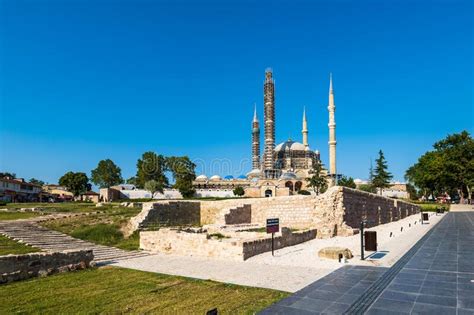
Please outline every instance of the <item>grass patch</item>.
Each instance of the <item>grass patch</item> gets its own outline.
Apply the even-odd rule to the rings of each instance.
[[[1,211],[0,214],[0,221],[3,220],[10,220],[25,219],[35,217],[39,215],[40,215],[40,213],[34,212],[5,212]]]
[[[39,252],[40,250],[36,248],[23,244],[11,239],[6,237],[2,235],[0,235],[0,256],[2,255],[15,254],[24,254],[34,252]]]
[[[142,209],[138,208],[118,207],[109,207],[104,209],[105,213],[94,214],[51,221],[40,223],[44,227],[64,233],[80,239],[103,245],[116,247],[127,250],[135,250],[139,248],[139,238],[138,233],[134,233],[131,237],[125,239],[120,228],[127,223],[129,219],[139,213]]]
[[[418,207],[419,205],[421,209],[421,211],[426,212],[436,212],[438,208],[444,208],[445,211],[449,211],[449,208],[450,206],[446,204],[428,203],[417,203]]]
[[[173,314],[204,314],[209,310],[217,307],[220,314],[252,314],[289,295],[289,293],[266,289],[247,287],[181,277],[165,275],[112,267],[65,273],[43,278],[37,278],[0,286],[0,313],[10,314],[16,313],[63,314],[92,313],[130,313],[139,314],[150,313]]]

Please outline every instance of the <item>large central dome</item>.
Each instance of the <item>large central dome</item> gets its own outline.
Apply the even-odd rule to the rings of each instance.
[[[289,139],[289,140],[286,141],[277,145],[274,150],[276,152],[289,150],[292,151],[304,151],[306,150],[305,146],[301,143],[293,141]]]

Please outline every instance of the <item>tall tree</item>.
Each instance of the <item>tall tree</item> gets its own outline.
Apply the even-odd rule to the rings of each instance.
[[[29,181],[29,183],[37,185],[42,186],[45,184],[44,181],[39,180],[34,178],[31,178]]]
[[[182,196],[186,198],[192,197],[194,195],[195,191],[192,184],[193,180],[196,178],[195,173],[195,169],[196,165],[186,156],[180,157],[175,157],[174,156],[166,158],[166,165],[168,170],[172,172],[172,175],[175,181],[173,187],[179,190]]]
[[[166,162],[165,157],[161,155],[157,155],[156,153],[150,151],[144,153],[140,159],[138,159],[137,164],[136,182],[136,186],[140,188],[144,188],[144,184],[148,181],[153,180],[157,181],[162,187],[167,187],[169,183],[167,178],[165,174],[166,168]]]
[[[324,193],[327,189],[328,186],[326,177],[322,173],[322,165],[320,161],[318,161],[314,167],[313,170],[313,175],[305,180],[309,183],[307,185],[308,187],[312,187],[314,191],[317,195],[320,193]]]
[[[355,183],[353,178],[351,177],[342,176],[338,181],[338,185],[341,186],[347,187],[355,189],[357,187]]]
[[[154,180],[150,180],[146,182],[144,186],[144,189],[150,192],[153,198],[155,193],[158,192],[163,193],[163,186],[158,181]]]
[[[441,194],[454,192],[462,198],[472,199],[472,193],[474,186],[474,141],[467,131],[463,131],[458,134],[449,135],[444,139],[435,143],[433,146],[434,150],[428,152],[421,156],[415,164],[406,171],[405,178],[421,190],[426,198],[430,193],[434,197]]]
[[[68,190],[74,194],[74,196],[77,196],[85,192],[89,189],[90,189],[90,184],[88,184],[88,178],[86,174],[81,172],[72,172],[70,171],[65,174],[59,179],[59,183],[61,186],[65,186]]]
[[[393,177],[391,173],[389,172],[388,171],[388,166],[383,153],[381,149],[379,152],[379,156],[376,160],[376,165],[374,175],[372,181],[372,185],[377,188],[379,189],[381,195],[383,187],[384,188],[386,188],[390,187],[390,181]]]
[[[121,170],[110,158],[105,160],[101,160],[98,165],[95,169],[91,171],[91,181],[95,184],[102,188],[106,188],[123,183],[123,179],[121,175]]]

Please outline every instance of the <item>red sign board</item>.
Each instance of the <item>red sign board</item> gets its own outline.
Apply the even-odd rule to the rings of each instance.
[[[273,218],[271,219],[267,219],[266,222],[266,232],[269,233],[275,233],[279,232],[279,219],[277,218]]]

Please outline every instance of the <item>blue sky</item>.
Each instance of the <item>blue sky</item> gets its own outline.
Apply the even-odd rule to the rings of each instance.
[[[239,175],[249,170],[251,120],[255,101],[262,121],[264,68],[273,67],[276,84],[276,127],[277,143],[290,138],[301,142],[301,120],[303,105],[307,109],[310,147],[320,150],[324,164],[328,162],[327,98],[329,72],[333,72],[336,104],[338,171],[356,178],[367,178],[370,159],[382,148],[395,179],[402,180],[405,170],[439,138],[466,129],[473,133],[473,18],[471,1],[119,1],[34,1],[0,0],[0,171],[9,171],[26,178],[34,177],[52,183],[69,170],[89,173],[101,159],[110,158],[119,165],[125,178],[134,175],[137,158],[148,149],[165,155],[188,155],[204,167],[208,176],[214,173]],[[220,171],[216,164],[225,164]]]

